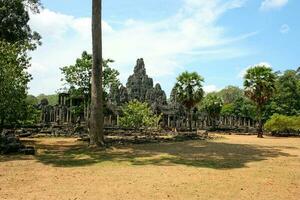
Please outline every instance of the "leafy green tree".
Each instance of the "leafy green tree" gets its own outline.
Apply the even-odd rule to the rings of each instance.
[[[273,98],[277,108],[276,108],[275,112],[281,114],[290,116],[295,115],[300,115],[300,75],[294,70],[286,70],[283,74],[279,76],[277,81],[276,82],[276,92]]]
[[[243,90],[238,87],[234,86],[227,86],[227,87],[218,92],[217,95],[221,97],[223,101],[224,104],[222,108],[221,113],[223,115],[232,115],[241,117],[245,117],[254,119],[255,117],[255,109],[253,105],[244,95],[244,94]]]
[[[131,101],[122,108],[122,111],[123,115],[120,119],[120,125],[124,127],[137,129],[144,128],[150,128],[157,127],[159,122],[161,118],[161,115],[157,116],[153,112],[147,103],[143,103],[136,100],[132,101]]]
[[[40,46],[40,35],[36,32],[32,31],[28,23],[29,21],[29,12],[38,13],[41,5],[39,0],[1,0],[0,3],[0,111],[1,109],[0,118],[0,128],[6,125],[16,125],[24,123],[33,112],[33,107],[31,107],[30,103],[26,101],[27,91],[27,85],[31,78],[30,74],[28,74],[27,69],[30,65],[30,59],[27,54],[27,50],[34,50],[38,44]]]
[[[222,108],[221,113],[223,115],[227,115],[250,118],[253,119],[255,119],[255,107],[252,102],[244,97],[241,97],[237,99],[232,103],[228,104],[224,104]]]
[[[204,92],[202,86],[202,84],[204,80],[198,73],[194,72],[190,73],[186,71],[177,77],[177,82],[173,90],[174,94],[176,94],[175,99],[183,105],[188,110],[189,114],[189,130],[192,131],[192,117],[193,119],[192,113],[192,109],[202,100]]]
[[[67,85],[71,88],[71,94],[72,92],[76,95],[85,95],[90,96],[91,89],[92,61],[93,63],[92,55],[84,51],[81,57],[77,59],[75,64],[73,65],[62,67],[61,70],[64,77],[62,80],[66,81]],[[119,73],[118,71],[110,67],[109,64],[115,61],[108,59],[103,61],[102,66],[103,64],[103,80],[104,96],[106,100],[111,87],[119,87],[120,83],[118,79]]]
[[[228,116],[233,115],[235,107],[234,103],[230,103],[228,104],[224,104],[221,110],[221,115],[226,115]]]
[[[58,94],[44,95],[46,94],[41,94],[36,97],[36,98],[38,102],[38,103],[42,103],[40,102],[44,99],[47,99],[48,100],[48,104],[53,106],[57,104],[58,104]]]
[[[217,94],[213,93],[209,93],[204,99],[201,106],[201,110],[205,111],[208,115],[208,116],[212,122],[213,129],[214,128],[216,128],[216,121],[218,117],[219,117],[223,106],[223,102],[222,100]]]
[[[37,32],[33,32],[28,24],[29,20],[29,11],[34,13],[38,13],[41,7],[40,0],[0,0],[0,39],[12,43],[18,42],[20,44],[27,44],[28,49],[32,49],[36,48],[36,44],[40,44],[40,36]]]
[[[266,104],[270,99],[273,95],[275,91],[275,87],[276,75],[272,70],[271,68],[264,66],[254,66],[247,70],[247,71],[244,77],[244,87],[245,95],[255,104],[256,108],[256,115],[258,122],[258,137],[263,137],[263,123],[262,119],[263,115],[263,108],[264,110]]]
[[[38,99],[35,96],[31,95],[27,95],[27,97],[25,101],[26,103],[26,109],[24,109],[24,120],[21,121],[22,125],[33,125],[39,122],[41,113],[41,111],[37,109],[37,106],[39,103]]]
[[[25,101],[27,94],[27,85],[31,78],[30,74],[28,74],[27,70],[30,65],[28,57],[26,53],[26,47],[18,44],[17,43],[13,44],[0,40],[0,111],[0,130],[5,124],[8,125],[16,124],[20,122],[20,120],[24,120],[25,115],[24,112],[27,106]]]
[[[265,130],[272,132],[274,134],[278,134],[283,133],[287,134],[292,133],[299,133],[300,129],[300,116],[287,116],[278,114],[274,114],[265,124],[264,126]]]
[[[223,101],[224,105],[229,104],[231,104],[238,100],[240,98],[244,96],[243,94],[243,90],[238,87],[234,86],[227,86],[227,87],[218,92],[217,95],[221,97]]]

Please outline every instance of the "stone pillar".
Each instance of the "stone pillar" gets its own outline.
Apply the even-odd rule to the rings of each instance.
[[[62,120],[63,116],[62,118],[63,112],[63,111],[61,107],[59,109],[59,120],[61,124],[62,122]]]
[[[113,116],[109,115],[109,125],[112,126],[112,117]]]
[[[69,123],[69,109],[67,109],[66,113],[67,111],[66,116],[67,114],[66,118],[66,122]]]
[[[70,99],[70,121],[72,124],[73,120],[73,112],[72,114],[73,101],[71,97]]]

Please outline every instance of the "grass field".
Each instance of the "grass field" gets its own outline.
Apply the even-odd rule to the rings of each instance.
[[[284,200],[300,199],[300,138],[280,138],[266,137],[260,140],[254,136],[242,136],[230,135],[217,140],[205,141],[190,141],[174,143],[152,144],[110,148],[105,151],[98,151],[87,149],[85,144],[70,138],[44,138],[25,141],[35,145],[38,150],[37,156],[0,156],[0,199],[21,199],[28,200],[35,199],[39,200],[43,199],[64,200],[102,199],[113,200],[134,199],[138,200],[147,199],[206,199],[239,200],[243,199]]]

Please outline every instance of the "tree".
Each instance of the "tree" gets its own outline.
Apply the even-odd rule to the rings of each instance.
[[[34,50],[38,44],[40,46],[40,36],[37,32],[33,32],[28,24],[29,20],[29,12],[38,13],[41,6],[40,0],[1,0],[0,3],[0,108],[1,112],[0,121],[1,128],[4,124],[9,125],[15,125],[23,123],[32,113],[32,108],[29,102],[26,101],[27,91],[27,85],[31,78],[30,74],[28,74],[27,69],[30,65],[30,59],[27,54],[27,50]]]
[[[103,78],[102,61],[102,0],[92,0],[92,35],[93,57],[92,73],[91,84],[91,106],[90,129],[90,146],[104,146],[104,137],[103,128],[104,124],[103,103],[103,91],[102,82]]]
[[[161,115],[157,116],[155,115],[147,103],[143,103],[136,100],[132,101],[131,101],[122,108],[122,111],[123,115],[120,119],[120,125],[124,127],[138,129],[145,127],[147,128],[150,127],[157,127],[159,122],[161,118]]]
[[[29,61],[30,60],[27,56],[26,51],[26,47],[22,46],[17,43],[13,44],[0,40],[0,111],[0,129],[3,128],[4,124],[9,125],[17,124],[18,123],[25,118],[26,104],[25,100],[27,95],[27,85],[31,78],[30,74],[27,71],[28,67],[30,66]]]
[[[300,115],[300,75],[294,70],[286,70],[283,74],[279,76],[277,81],[276,82],[276,93],[273,98],[276,105],[276,109],[275,112],[281,114],[290,116],[295,115]]]
[[[227,86],[227,87],[218,92],[217,95],[221,97],[223,101],[224,105],[234,103],[235,101],[239,99],[239,98],[244,96],[243,94],[243,90],[238,87],[234,86]]]
[[[27,95],[27,97],[25,101],[26,103],[26,109],[24,109],[24,120],[21,121],[22,125],[33,125],[39,122],[40,118],[41,112],[38,108],[38,104],[39,104],[38,100],[35,96],[31,95]]]
[[[263,66],[255,66],[248,69],[244,77],[244,91],[246,96],[252,101],[253,101],[256,107],[256,115],[258,122],[258,137],[262,138],[263,136],[263,123],[262,119],[263,113],[263,108],[264,110],[266,104],[274,94],[275,88],[276,74],[274,73],[273,72],[271,68],[261,65]]]
[[[92,64],[93,62],[92,55],[87,53],[85,50],[82,54],[81,58],[77,59],[75,64],[73,65],[67,66],[60,68],[64,77],[65,78],[61,80],[65,80],[68,86],[74,90],[81,95],[85,95],[90,96],[91,90],[91,84]],[[115,69],[112,68],[108,65],[113,62],[115,62],[114,61],[110,59],[105,59],[107,60],[103,60],[102,64],[103,70],[103,82],[104,96],[106,101],[110,88],[114,86],[119,87],[120,83],[119,78],[118,80],[119,72]]]
[[[283,134],[298,133],[299,135],[300,127],[300,116],[287,116],[278,114],[274,114],[265,124],[264,128],[268,131],[272,132],[272,134],[278,134],[285,133]]]
[[[29,20],[29,11],[34,13],[38,13],[41,6],[40,0],[0,0],[0,38],[10,43],[18,42],[20,44],[27,44],[28,49],[32,50],[36,48],[36,45],[40,44],[41,37],[37,32],[33,32],[28,24]]]
[[[213,129],[214,128],[216,128],[216,120],[220,115],[222,109],[223,103],[222,99],[216,94],[214,93],[209,93],[204,99],[201,106],[204,111],[208,114],[208,116],[212,122]]]
[[[36,97],[38,102],[38,103],[42,103],[42,101],[46,99],[48,102],[48,104],[53,106],[57,104],[58,102],[58,94],[54,94],[50,95],[41,94]]]
[[[176,100],[182,104],[184,106],[185,106],[188,111],[189,115],[189,130],[192,131],[192,109],[202,100],[204,92],[202,87],[202,83],[204,80],[198,73],[194,72],[190,73],[186,71],[177,77],[177,82],[175,85],[174,89],[176,96],[175,95]]]

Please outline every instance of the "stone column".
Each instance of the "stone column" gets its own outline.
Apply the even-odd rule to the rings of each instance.
[[[73,101],[71,97],[70,99],[70,120],[71,124],[73,120],[72,121],[73,117],[72,109],[73,105]]]
[[[69,109],[67,109],[67,113],[66,116],[67,114],[66,118],[66,122],[69,123]]]
[[[109,122],[110,124],[108,125],[112,126],[112,117],[113,116],[109,115]]]

